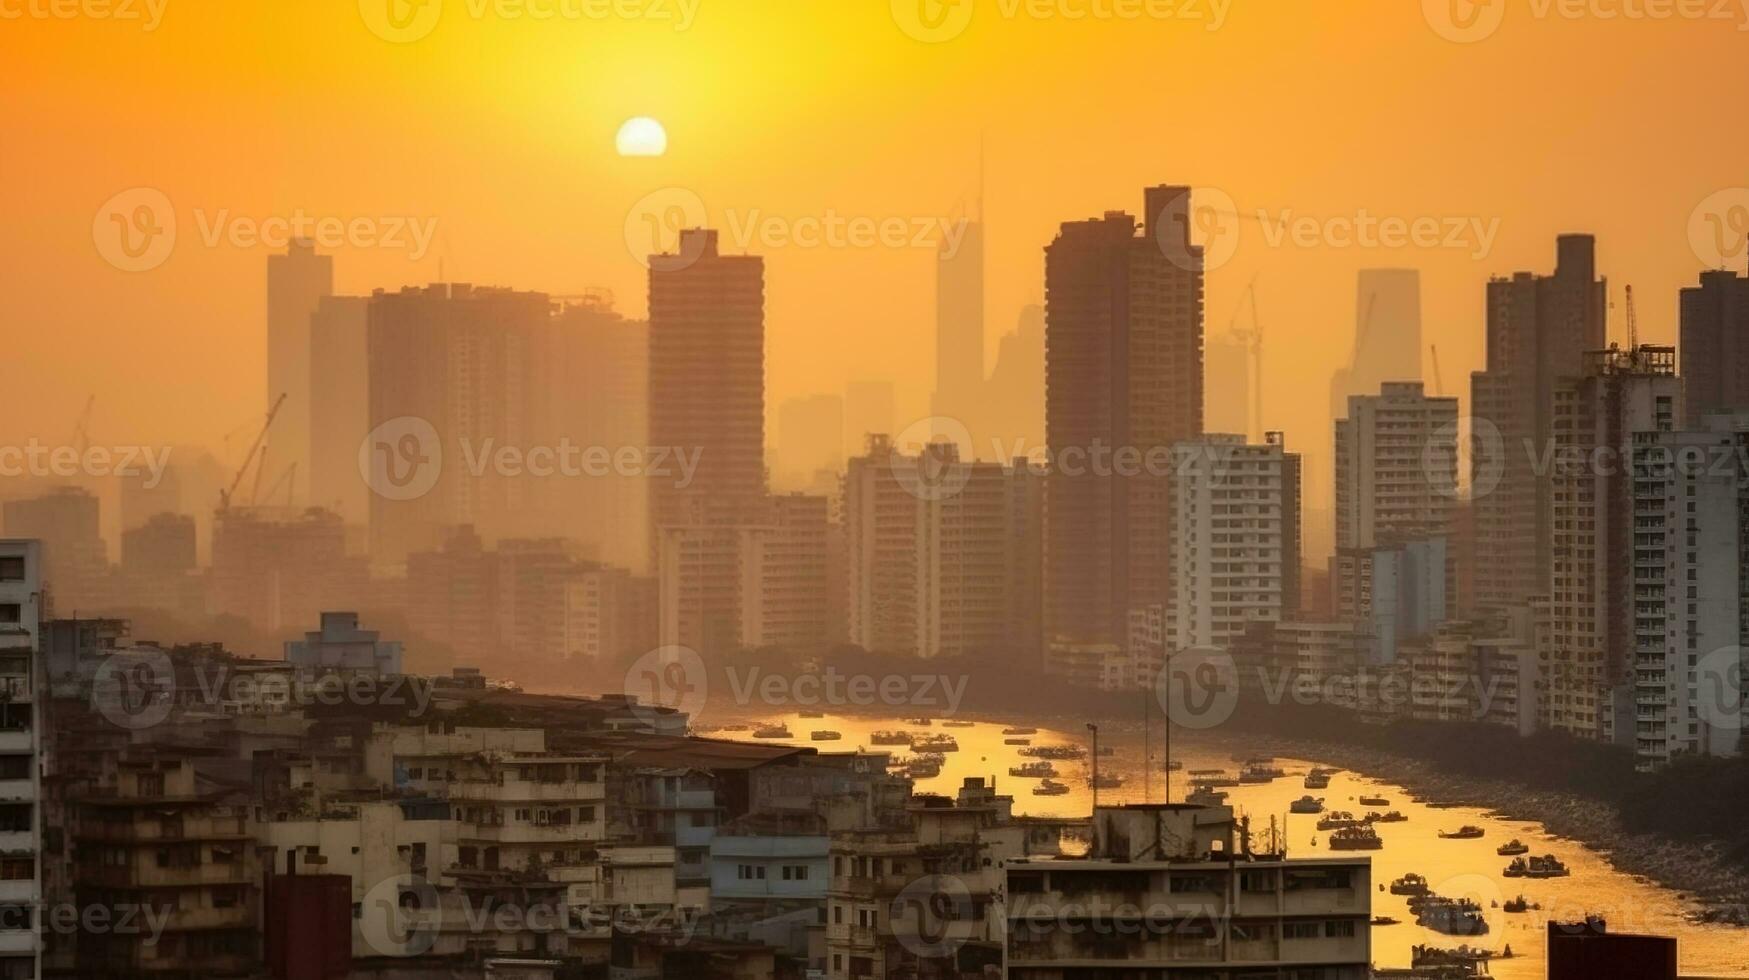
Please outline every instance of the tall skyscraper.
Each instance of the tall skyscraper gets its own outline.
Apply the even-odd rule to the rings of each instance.
[[[1549,495],[1551,554],[1546,590],[1551,606],[1546,697],[1547,725],[1579,736],[1634,745],[1636,723],[1633,690],[1642,597],[1637,572],[1640,526],[1635,503],[1637,475],[1629,468],[1637,445],[1657,433],[1670,433],[1680,425],[1682,388],[1672,347],[1640,347],[1630,351],[1602,350],[1587,355],[1583,375],[1561,380],[1554,390]]]
[[[1300,562],[1296,507],[1300,495],[1298,456],[1287,452],[1282,434],[1271,432],[1262,445],[1247,444],[1242,435],[1214,434],[1178,443],[1173,450],[1173,533],[1174,595],[1170,610],[1170,629],[1174,648],[1210,647],[1227,648],[1255,622],[1278,622],[1297,609],[1298,570]]]
[[[47,617],[42,586],[40,541],[0,539],[0,686],[7,694],[0,702],[0,731],[4,732],[5,745],[0,760],[8,791],[0,806],[0,832],[4,832],[5,854],[0,861],[5,870],[7,904],[17,911],[0,921],[0,976],[33,978],[41,976],[40,935],[43,893],[43,833],[49,823],[41,816],[43,727],[47,717],[38,704],[49,687],[42,662],[42,622]]]
[[[1038,576],[1042,547],[1041,475],[1022,461],[1012,465],[960,460],[955,444],[940,442],[920,447],[896,447],[884,436],[871,437],[863,454],[850,460],[845,485],[844,517],[847,537],[851,642],[871,651],[930,657],[1002,650],[1027,662],[1039,646]],[[947,484],[934,484],[932,479],[945,475]]]
[[[1203,430],[1203,253],[1190,239],[1190,189],[1160,185],[1146,190],[1142,223],[1122,212],[1065,224],[1046,250],[1046,440],[1053,466],[1046,485],[1045,635],[1048,643],[1083,658],[1090,648],[1127,642],[1130,611],[1169,603],[1169,468],[1159,465],[1174,443],[1199,437]],[[1112,465],[1120,453],[1128,465]]]
[[[293,240],[284,255],[269,255],[267,262],[267,346],[268,350],[266,406],[271,407],[283,393],[286,397],[271,431],[272,461],[278,471],[297,465],[292,492],[300,499],[310,485],[311,423],[314,394],[311,376],[311,319],[321,299],[333,293],[333,256],[317,255],[312,241]]]
[[[649,429],[651,445],[699,453],[697,470],[689,486],[680,486],[678,479],[653,477],[650,482],[652,522],[658,527],[722,518],[739,524],[760,507],[767,486],[764,453],[764,329],[763,258],[721,255],[716,230],[683,229],[676,253],[651,256],[649,278]]]
[[[961,453],[977,454],[985,429],[983,391],[985,382],[984,331],[984,243],[982,222],[966,218],[960,239],[941,242],[936,259],[936,379],[930,408],[933,415],[957,420],[972,433],[974,446],[960,446]]]
[[[999,338],[996,358],[986,385],[987,435],[1005,451],[994,455],[1011,456],[1016,451],[1029,452],[1043,444],[1045,424],[1044,393],[1045,383],[1045,312],[1042,306],[1030,304],[1021,309],[1014,329]]]
[[[543,441],[564,442],[615,457],[649,447],[649,330],[646,322],[626,319],[600,298],[566,305],[554,321],[544,365],[550,431]],[[551,517],[546,533],[560,532],[585,544],[599,559],[635,572],[647,571],[650,560],[649,489],[644,474],[616,469],[612,472],[548,481],[542,507]],[[663,463],[670,470],[677,465],[671,458]]]
[[[1535,464],[1552,441],[1554,396],[1558,379],[1583,375],[1585,354],[1605,347],[1606,283],[1596,276],[1595,241],[1590,235],[1562,235],[1557,241],[1557,269],[1551,277],[1524,273],[1492,280],[1487,287],[1486,369],[1472,375],[1472,413],[1475,419],[1472,483],[1474,490],[1474,562],[1487,573],[1477,577],[1474,605],[1490,609],[1518,605],[1547,590],[1551,556],[1550,477]]]
[[[369,490],[359,470],[359,449],[370,428],[368,333],[369,298],[323,296],[310,320],[310,380],[316,394],[310,412],[309,500],[315,505],[334,510],[349,524],[365,524],[369,514]]]
[[[1337,372],[1332,385],[1332,418],[1342,418],[1349,396],[1373,394],[1386,382],[1422,381],[1422,342],[1419,273],[1416,269],[1366,269],[1359,272],[1357,286],[1355,340],[1347,367]]]
[[[1682,289],[1680,299],[1680,373],[1684,380],[1687,425],[1694,428],[1705,416],[1749,407],[1749,278],[1722,269],[1702,272],[1699,285]]]
[[[1228,333],[1208,339],[1205,349],[1205,426],[1209,431],[1244,434],[1250,438],[1257,420],[1252,419],[1251,353],[1248,339],[1236,334]]]
[[[454,283],[373,293],[368,311],[369,423],[379,444],[366,447],[376,485],[369,501],[373,560],[389,563],[403,562],[409,552],[436,549],[453,525],[474,524],[489,541],[526,531],[536,484],[523,473],[497,467],[494,454],[507,448],[527,453],[538,446],[541,430],[544,355],[551,303],[545,294]]]
[[[1749,605],[1749,470],[1741,463],[1749,449],[1749,411],[1706,416],[1696,428],[1637,436],[1634,445],[1634,515],[1635,657],[1634,661],[1635,749],[1642,768],[1656,768],[1683,754],[1733,756],[1741,754],[1745,717],[1738,681],[1745,668],[1743,650],[1749,647],[1749,625],[1742,613]]]

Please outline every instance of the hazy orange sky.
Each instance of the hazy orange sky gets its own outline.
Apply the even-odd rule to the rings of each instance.
[[[1256,222],[1243,223],[1237,254],[1208,277],[1209,333],[1223,331],[1254,274],[1269,340],[1267,423],[1288,429],[1291,446],[1325,453],[1328,379],[1352,344],[1355,270],[1384,264],[1422,269],[1426,339],[1439,345],[1447,393],[1468,394],[1467,372],[1480,365],[1483,283],[1490,274],[1550,269],[1557,232],[1595,231],[1611,286],[1635,285],[1646,340],[1673,340],[1676,290],[1704,267],[1688,232],[1697,205],[1718,191],[1749,185],[1749,19],[1737,2],[1680,6],[1709,16],[1648,18],[1644,0],[1550,7],[1541,0],[1494,0],[1479,12],[1504,15],[1491,37],[1461,44],[1434,30],[1446,1],[1165,3],[1136,0],[964,0],[945,8],[920,0],[620,0],[621,17],[606,0],[430,0],[407,11],[424,37],[399,43],[374,34],[385,0],[0,0],[3,131],[0,180],[9,230],[0,240],[8,395],[0,442],[65,441],[87,396],[97,394],[91,437],[99,443],[217,441],[259,414],[265,400],[265,247],[206,242],[203,228],[223,216],[407,217],[436,222],[435,246],[417,262],[403,246],[336,249],[338,289],[358,293],[446,278],[560,292],[609,286],[627,313],[642,314],[644,269],[626,245],[627,213],[650,192],[677,186],[698,195],[716,226],[753,215],[927,218],[954,213],[975,182],[980,134],[988,147],[989,345],[1042,290],[1042,251],[1061,221],[1139,207],[1143,185],[1168,182],[1217,187],[1247,212],[1499,220],[1493,250],[1270,245]],[[768,405],[870,376],[894,379],[906,418],[922,415],[933,372],[933,252],[923,248],[767,248]],[[93,216],[116,193],[141,186],[163,192],[178,214],[175,252],[151,272],[118,271],[94,247]],[[640,114],[667,124],[670,152],[660,159],[622,159],[613,147],[619,123]],[[931,44],[900,29],[922,9],[962,32]]]

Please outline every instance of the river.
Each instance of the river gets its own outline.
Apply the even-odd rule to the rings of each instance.
[[[1386,846],[1370,855],[1375,885],[1373,914],[1397,918],[1401,925],[1372,927],[1373,960],[1376,967],[1408,967],[1412,944],[1454,947],[1466,942],[1499,952],[1509,945],[1516,956],[1492,961],[1489,973],[1498,980],[1540,980],[1545,975],[1546,921],[1574,921],[1589,913],[1604,915],[1613,931],[1677,936],[1681,973],[1710,977],[1749,977],[1749,931],[1690,921],[1700,906],[1672,890],[1615,869],[1604,855],[1546,833],[1540,825],[1497,818],[1481,808],[1439,808],[1411,798],[1403,788],[1346,771],[1335,774],[1326,790],[1305,790],[1302,778],[1318,759],[1276,759],[1289,775],[1270,783],[1227,788],[1229,805],[1249,820],[1259,846],[1272,818],[1282,830],[1290,857],[1327,856],[1326,833],[1316,830],[1317,816],[1289,814],[1289,804],[1305,794],[1323,799],[1328,810],[1398,810],[1410,819],[1376,827]],[[872,748],[871,733],[889,728],[953,735],[961,750],[947,754],[940,776],[915,783],[918,791],[953,796],[966,777],[992,777],[1000,791],[1013,795],[1017,814],[1085,817],[1093,804],[1086,761],[1054,763],[1071,792],[1061,796],[1034,796],[1035,780],[1008,777],[1008,768],[1030,761],[1001,733],[1006,723],[974,720],[969,727],[917,726],[889,717],[859,714],[804,718],[793,712],[730,718],[712,713],[713,723],[783,722],[793,737],[761,741],[809,746],[827,752]],[[1101,804],[1165,800],[1163,749],[1157,725],[1152,732],[1153,765],[1144,766],[1144,738],[1141,724],[1104,723],[1099,741],[1114,751],[1100,760],[1101,772],[1123,777],[1123,787],[1099,791]],[[1423,875],[1438,894],[1476,899],[1484,908],[1490,932],[1474,939],[1451,938],[1417,926],[1405,899],[1375,889],[1411,872]],[[1202,769],[1237,771],[1236,744],[1205,736],[1190,740],[1179,737],[1171,753],[1184,769],[1171,775],[1173,800],[1181,800],[1188,789],[1187,772]],[[1515,837],[1531,847],[1532,855],[1553,854],[1571,869],[1571,877],[1536,881],[1503,877],[1501,871],[1510,861],[1495,849]],[[1090,744],[1090,732],[1054,730],[1041,725],[1032,745]],[[1438,833],[1468,824],[1484,829],[1486,836],[1475,840],[1440,840]],[[1520,895],[1542,909],[1510,915],[1494,905]],[[1364,807],[1355,800],[1362,795],[1387,798],[1389,806]],[[752,739],[749,730],[700,732],[733,739]],[[813,731],[839,731],[840,741],[812,741]],[[908,755],[902,747],[879,750]]]

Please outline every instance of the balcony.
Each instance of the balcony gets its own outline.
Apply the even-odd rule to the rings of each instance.
[[[34,801],[37,797],[36,787],[31,779],[27,778],[20,779],[0,779],[0,802],[25,802]]]

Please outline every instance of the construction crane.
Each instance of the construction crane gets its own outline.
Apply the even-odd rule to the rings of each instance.
[[[222,513],[229,509],[234,495],[245,477],[258,458],[265,456],[265,443],[268,432],[277,414],[287,397],[286,393],[281,393],[272,405],[260,430],[245,456],[228,489],[221,491],[220,504],[218,510]]]
[[[1434,396],[1443,398],[1443,381],[1437,349],[1437,345],[1430,345],[1432,371],[1434,386]]]
[[[1638,332],[1637,315],[1632,284],[1625,286],[1625,298],[1628,337],[1627,348],[1631,354],[1638,346],[1637,339]]]
[[[78,451],[82,459],[89,447],[89,438],[88,427],[93,411],[95,400],[95,394],[90,395],[75,423],[71,443]]]

